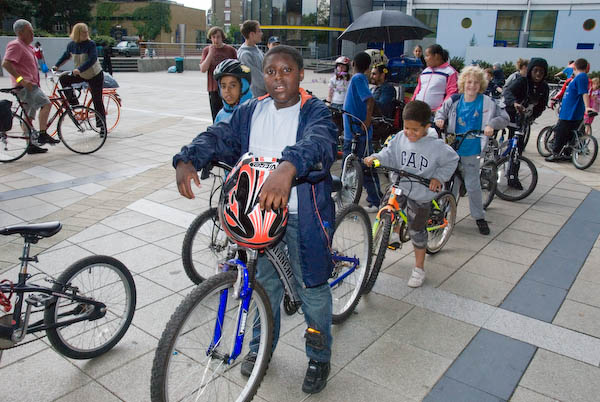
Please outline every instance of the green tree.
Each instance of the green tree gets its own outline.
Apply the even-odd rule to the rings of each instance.
[[[229,30],[226,35],[226,42],[230,44],[240,43],[244,41],[241,40],[241,32],[239,26],[235,25],[230,25]]]
[[[0,0],[0,21],[5,20],[3,19],[12,16],[26,19],[31,21],[33,15],[35,10],[34,6],[31,1],[17,0]]]
[[[91,7],[95,0],[39,0],[34,14],[38,28],[51,32],[53,31],[56,24],[64,24],[67,30],[77,23],[82,22],[89,24],[92,20],[91,11]]]
[[[133,12],[134,26],[137,30],[137,33],[146,40],[154,40],[161,32],[163,30],[168,33],[171,32],[170,22],[171,20],[170,4],[160,3],[151,3],[146,6],[137,9]]]

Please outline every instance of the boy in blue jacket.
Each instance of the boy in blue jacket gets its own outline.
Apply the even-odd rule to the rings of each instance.
[[[327,282],[333,267],[329,251],[330,227],[334,226],[334,206],[331,196],[332,179],[329,170],[335,159],[337,129],[332,121],[330,112],[322,102],[306,93],[299,85],[304,76],[303,60],[298,51],[291,47],[282,45],[270,49],[263,61],[263,73],[268,94],[248,101],[233,111],[230,119],[209,127],[173,158],[179,192],[187,198],[194,198],[191,186],[192,179],[199,187],[198,171],[216,158],[233,165],[248,150],[257,156],[278,157],[283,161],[269,176],[262,188],[260,196],[261,207],[270,210],[288,204],[290,214],[284,239],[287,245],[290,259],[307,326],[306,349],[309,362],[302,389],[307,393],[318,393],[325,387],[330,369],[331,345],[332,296]],[[280,306],[283,295],[283,287],[272,264],[263,256],[258,260],[256,277],[269,296],[275,321],[274,348],[278,339],[280,326]],[[251,349],[241,366],[242,375],[250,375],[257,356]],[[310,168],[321,162],[324,170],[312,173]],[[306,179],[292,189],[292,182],[299,178]]]

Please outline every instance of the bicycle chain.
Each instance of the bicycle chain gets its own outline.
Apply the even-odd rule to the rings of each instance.
[[[0,348],[0,350],[8,350],[23,346],[36,341],[41,340],[47,337],[47,335],[43,335],[43,336],[37,338],[21,343],[16,344],[10,347],[4,348]]]

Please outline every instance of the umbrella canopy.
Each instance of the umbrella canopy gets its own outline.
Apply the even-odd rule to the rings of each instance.
[[[394,10],[377,10],[363,14],[346,29],[337,39],[349,40],[356,43],[379,42],[383,42],[390,43],[413,39],[422,39],[425,35],[434,32],[417,19],[402,12]]]

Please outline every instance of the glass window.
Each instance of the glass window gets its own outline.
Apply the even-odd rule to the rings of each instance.
[[[231,20],[231,11],[224,11],[224,16],[225,22],[230,22]]]
[[[584,30],[589,31],[593,30],[594,29],[596,24],[594,19],[588,19],[584,22],[583,26]]]
[[[519,40],[519,33],[520,33],[525,13],[524,11],[498,11],[497,18],[494,46],[517,47]]]
[[[302,7],[301,0],[287,0],[286,5],[286,13],[287,25],[302,25]]]
[[[430,9],[418,9],[414,11],[414,17],[418,19],[430,28],[434,32],[424,37],[427,38],[435,38],[437,35],[438,13],[437,9],[434,10]]]
[[[302,25],[309,26],[329,26],[329,16],[330,0],[302,0]]]
[[[466,17],[461,22],[461,26],[466,29],[470,28],[472,25],[472,20],[470,18]]]
[[[270,25],[272,22],[272,9],[271,11],[272,5],[272,0],[260,0],[261,6],[260,17],[261,18],[257,20],[263,25]]]
[[[286,4],[286,0],[272,0],[272,25],[286,25],[286,10],[285,8]]]
[[[529,35],[527,47],[536,48],[552,48],[558,11],[539,11],[531,11],[529,25]]]

